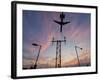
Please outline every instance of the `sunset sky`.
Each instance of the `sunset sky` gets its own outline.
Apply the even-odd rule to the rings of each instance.
[[[75,45],[79,46],[80,47],[84,49],[82,50],[78,49],[78,53],[80,57],[80,61],[81,65],[90,65],[90,46],[91,36],[90,38],[91,31],[90,22],[91,15],[86,13],[72,13],[64,12],[65,16],[64,22],[65,21],[70,21],[70,23],[66,25],[63,26],[63,33],[60,33],[59,27],[60,28],[58,24],[53,21],[53,20],[57,20],[60,21],[60,17],[59,16],[61,12],[53,12],[37,11],[23,10],[23,67],[27,67],[34,66],[34,61],[35,63],[36,58],[39,48],[40,47],[33,46],[32,43],[35,43],[41,45],[42,47],[39,58],[38,63],[38,68],[43,68],[54,67],[55,63],[56,48],[56,44],[54,42],[53,46],[51,42],[53,37],[55,37],[55,40],[62,40],[65,35],[67,43],[66,44],[62,43],[62,66],[66,67],[69,66],[74,66],[78,64],[77,61],[75,50]]]

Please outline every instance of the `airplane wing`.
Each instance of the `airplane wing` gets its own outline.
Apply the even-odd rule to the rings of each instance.
[[[57,24],[61,24],[61,22],[55,20],[53,21],[57,23]]]
[[[64,25],[70,23],[70,21],[66,22],[61,23]]]

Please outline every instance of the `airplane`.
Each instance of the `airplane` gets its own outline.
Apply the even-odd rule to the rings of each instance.
[[[63,25],[70,23],[70,21],[65,22],[63,21],[65,17],[65,14],[62,12],[60,15],[60,17],[61,21],[58,21],[54,20],[55,23],[56,21],[56,23],[61,25],[60,28],[60,32],[62,32],[62,29]]]

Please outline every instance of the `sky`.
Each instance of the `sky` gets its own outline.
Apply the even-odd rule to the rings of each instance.
[[[80,50],[78,47],[78,53],[80,61],[80,64],[83,66],[89,65],[91,64],[90,59],[91,51],[90,53],[91,47],[90,49],[91,35],[91,25],[90,21],[91,15],[88,13],[80,13],[68,12],[64,12],[65,16],[64,22],[65,21],[70,21],[70,23],[66,25],[63,26],[63,30],[61,34],[60,32],[60,28],[58,24],[53,21],[53,20],[57,20],[60,21],[60,17],[61,12],[55,12],[39,11],[23,10],[23,68],[27,67],[28,68],[32,66],[34,66],[35,61],[37,56],[37,54],[39,50],[39,46],[33,46],[32,43],[35,43],[42,46],[40,53],[39,59],[37,64],[38,64],[37,68],[51,68],[55,66],[56,47],[56,43],[53,43],[52,45],[52,39],[54,36],[54,40],[63,40],[64,35],[66,38],[66,44],[62,43],[62,50],[61,48],[62,56],[62,67],[69,67],[76,66],[78,65],[77,58],[75,50],[75,46],[78,46],[84,49]]]

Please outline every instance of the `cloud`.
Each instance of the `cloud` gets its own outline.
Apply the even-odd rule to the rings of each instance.
[[[79,56],[79,58],[81,66],[86,66],[91,64],[91,60],[90,62],[91,58],[90,60],[90,55],[89,51],[86,51],[82,52]],[[62,66],[67,67],[69,67],[78,66],[78,62],[77,58],[74,58],[69,60],[66,62],[65,60],[62,64]]]
[[[60,36],[64,35],[63,36],[63,37],[66,36],[68,41],[75,40],[75,41],[79,41],[80,43],[79,45],[83,47],[81,48],[86,48],[86,47],[88,43],[89,46],[90,43],[89,42],[90,36],[89,38],[90,34],[90,26],[88,26],[86,21],[83,20],[87,20],[87,19],[82,20],[84,19],[83,18],[82,16],[81,18],[79,17],[83,15],[82,14],[78,14],[79,15],[77,16],[74,15],[78,15],[76,14],[74,14],[68,13],[72,15],[71,20],[70,18],[71,23],[67,25],[65,25],[63,30],[63,34],[60,34],[59,31],[59,25],[58,25],[52,21],[54,20],[52,19],[59,20],[59,14],[61,13],[44,12],[46,13],[39,11],[41,12],[38,12],[34,11],[36,12],[31,11],[32,13],[30,17],[27,19],[30,19],[30,21],[27,22],[27,28],[25,30],[25,36],[24,34],[25,38],[23,54],[24,58],[25,59],[27,60],[23,62],[27,64],[29,63],[27,62],[31,63],[31,60],[36,60],[37,52],[38,54],[39,47],[35,47],[30,44],[35,43],[36,43],[42,46],[40,54],[39,61],[38,61],[40,66],[38,67],[48,67],[49,64],[50,67],[54,67],[55,63],[55,59],[53,59],[53,58],[55,54],[51,54],[53,53],[52,51],[48,52],[48,56],[49,55],[53,57],[50,60],[50,58],[48,59],[45,57],[47,54],[45,56],[45,52],[49,49],[50,49],[50,46],[53,36],[55,36],[55,39],[59,38],[63,39]],[[62,62],[65,67],[65,64],[64,63],[71,65],[77,65],[77,59],[73,59],[72,61],[72,58],[69,62],[68,61],[67,62],[66,61],[64,62],[65,61]],[[80,56],[81,60],[81,61],[84,65],[87,61],[88,60],[86,54],[82,55],[84,56]],[[65,53],[63,52],[64,54],[69,53],[66,55],[74,56],[70,54],[71,52],[72,51],[68,51],[73,49],[71,48],[73,47],[69,47],[72,49],[67,50],[67,52]],[[89,50],[90,48],[90,46],[87,47]],[[64,60],[69,60],[69,58],[65,59]],[[35,13],[39,13],[38,15]],[[42,54],[43,52],[44,54]],[[85,60],[86,58],[86,62]],[[35,18],[37,19],[34,19]],[[29,22],[31,23],[29,23],[28,22]],[[33,59],[34,58],[36,59]],[[29,24],[29,26],[28,25]]]
[[[42,15],[44,16],[43,21],[43,32],[41,36],[41,40],[40,43],[42,46],[41,52],[43,52],[50,46],[52,39],[52,25],[50,21],[50,20],[47,15]]]
[[[29,67],[34,66],[35,62],[35,60],[34,59],[30,60],[26,59],[23,59],[23,68],[31,68]]]

